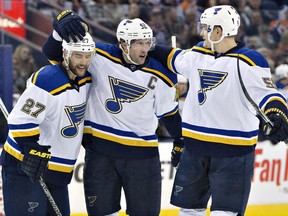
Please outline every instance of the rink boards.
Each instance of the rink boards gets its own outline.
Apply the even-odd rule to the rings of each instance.
[[[278,216],[287,216],[288,208],[288,147],[283,143],[273,146],[267,141],[258,143],[255,154],[255,166],[254,175],[248,207],[245,216],[265,216],[269,215]],[[170,195],[172,187],[175,170],[170,163],[170,152],[172,148],[172,142],[161,142],[159,146],[160,150],[160,158],[162,166],[162,177],[163,175],[162,189],[161,216],[173,216],[178,214],[179,209],[169,203]],[[82,173],[83,173],[83,166],[84,150],[82,149],[77,163],[72,182],[69,186],[71,207],[72,216],[86,216],[85,203],[84,197]],[[121,204],[122,208],[119,216],[126,216],[125,211],[125,202],[122,198]]]

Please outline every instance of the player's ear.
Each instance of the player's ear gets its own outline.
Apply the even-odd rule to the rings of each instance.
[[[217,34],[218,35],[222,36],[222,34],[223,30],[222,30],[221,26],[215,26],[215,30]]]
[[[126,53],[128,53],[127,43],[123,40],[122,39],[119,41],[119,45],[122,50]]]

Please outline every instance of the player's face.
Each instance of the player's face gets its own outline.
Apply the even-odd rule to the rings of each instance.
[[[208,32],[212,31],[210,36],[210,40],[212,41],[216,41],[219,40],[219,39],[216,33],[215,29],[213,30],[208,29],[208,26],[207,25],[199,24],[201,25],[200,28],[200,36],[203,38],[204,42],[204,47],[207,48],[211,48],[211,44],[208,39]]]
[[[151,43],[152,43],[151,39],[139,39],[141,40],[137,40],[131,41],[130,50],[129,55],[130,53],[130,57],[132,60],[134,62],[141,65],[142,64],[144,64],[149,51],[151,47]]]
[[[86,72],[91,61],[93,56],[93,52],[72,52],[69,63],[69,67],[72,73],[78,76],[82,76],[85,75]]]

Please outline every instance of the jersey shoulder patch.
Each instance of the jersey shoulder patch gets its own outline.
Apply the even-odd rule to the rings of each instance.
[[[60,65],[49,65],[40,69],[39,71],[35,72],[32,76],[31,82],[38,87],[48,92],[53,95],[56,95],[61,93],[62,92],[67,90],[67,88],[72,88],[70,81],[67,74],[61,69]]]
[[[261,55],[258,51],[250,49],[246,47],[243,47],[239,49],[238,52],[240,59],[241,59],[247,63],[252,66],[258,66],[264,68],[268,68],[269,66],[268,62],[267,61],[262,54]]]
[[[151,57],[150,56],[148,64],[140,70],[150,73],[151,73],[158,77],[169,86],[171,86],[171,87],[177,84],[177,74],[171,71],[166,67],[163,66],[160,62],[155,59]]]
[[[100,42],[96,42],[96,50],[97,54],[98,54],[107,58],[108,58],[113,61],[120,62],[121,62],[120,57],[121,59],[122,52],[120,48],[116,45],[102,43]]]

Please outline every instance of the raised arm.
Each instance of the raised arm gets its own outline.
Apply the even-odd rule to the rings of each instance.
[[[173,49],[172,47],[160,45],[156,45],[154,49],[151,51],[149,51],[149,56],[154,58],[158,60],[163,66],[167,67],[167,64],[169,55]]]
[[[53,33],[55,35],[58,33],[54,30],[52,34],[50,34],[48,38],[44,43],[42,47],[42,51],[46,57],[50,62],[52,64],[56,64],[63,61],[62,52],[62,40],[61,38],[57,40],[53,37]]]
[[[62,57],[62,39],[68,42],[72,41],[76,42],[78,40],[82,40],[86,33],[89,29],[87,24],[82,20],[82,18],[70,10],[66,10],[59,13],[53,22],[54,31],[53,32],[44,43],[43,48],[42,46],[42,51],[49,61],[53,64],[57,63],[63,60]]]

